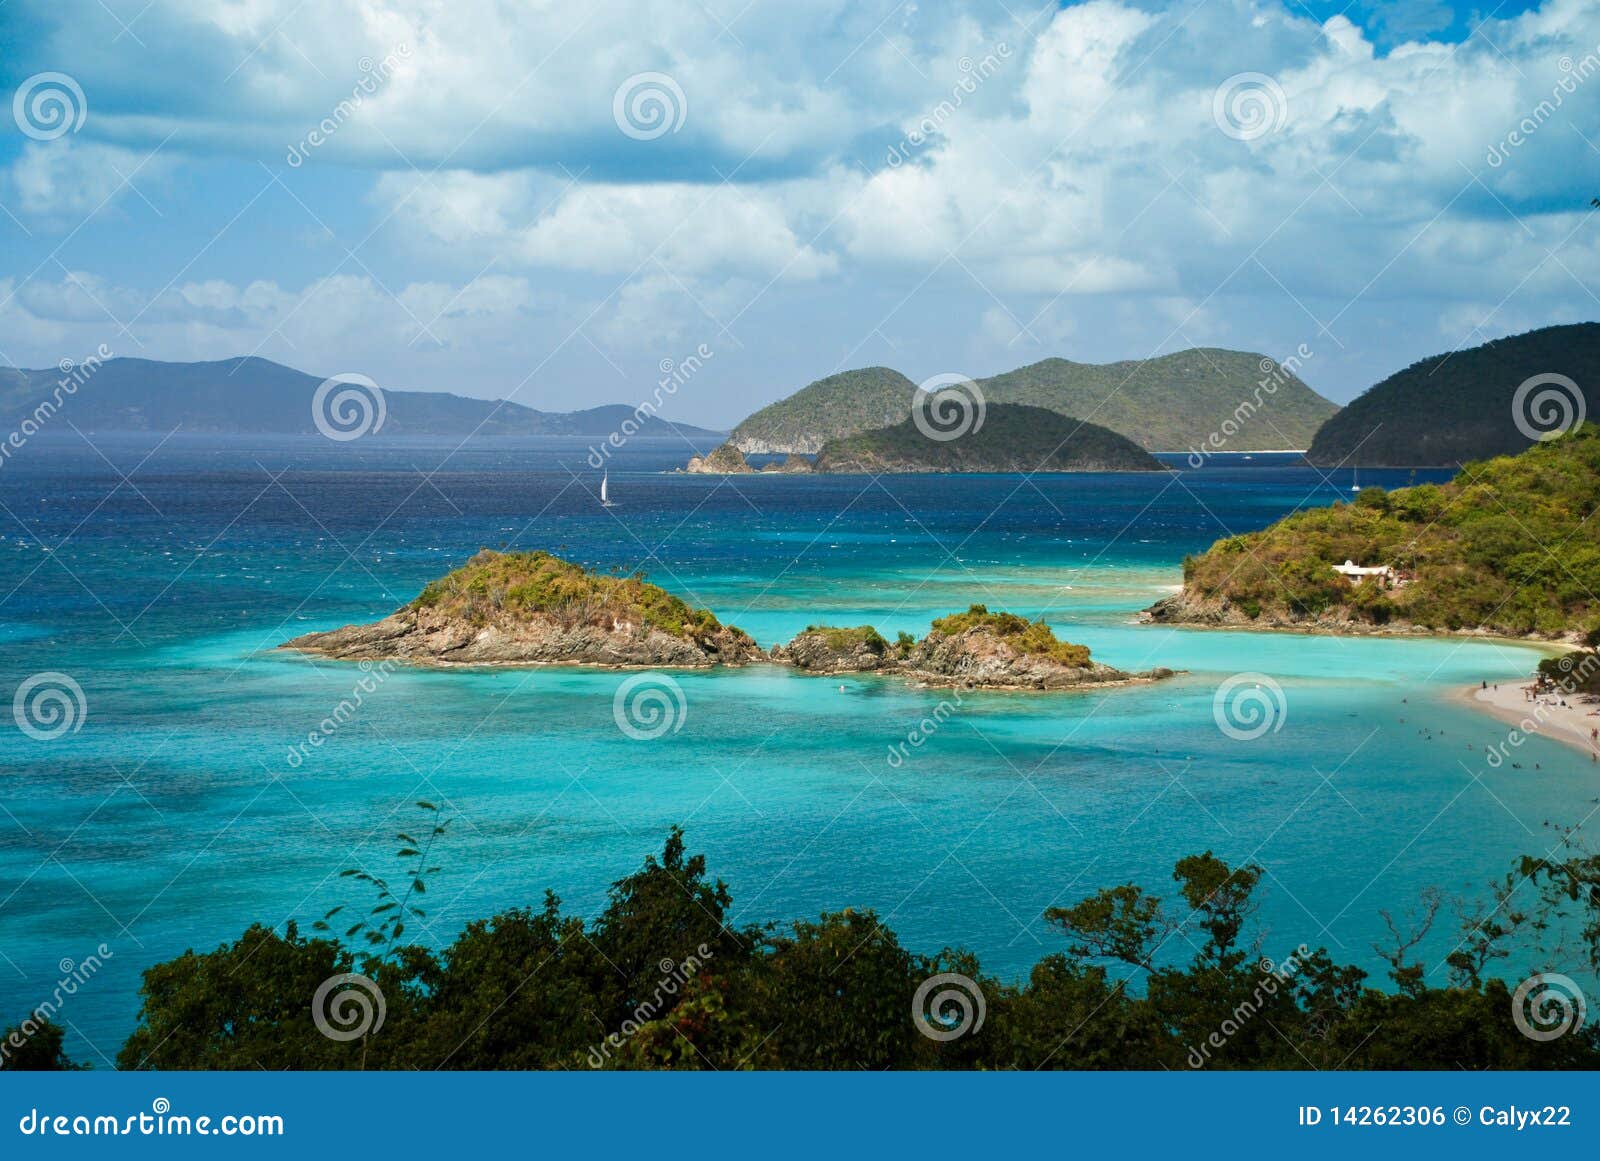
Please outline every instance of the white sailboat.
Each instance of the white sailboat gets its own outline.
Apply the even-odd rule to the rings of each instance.
[[[600,499],[603,507],[611,507],[616,505],[609,499],[608,490],[608,473],[602,475],[603,476],[600,488]]]
[[[1362,490],[1359,481],[1359,467],[1353,470],[1353,483],[1350,489],[1352,493],[1358,493]]]

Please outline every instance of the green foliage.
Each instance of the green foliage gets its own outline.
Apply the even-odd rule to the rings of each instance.
[[[829,441],[818,455],[814,469],[825,472],[987,472],[1160,471],[1165,467],[1131,440],[1108,429],[1038,407],[992,403],[986,407],[982,426],[951,439],[934,439],[923,433],[913,419]]]
[[[439,820],[437,805],[422,799],[415,805],[423,812],[425,827],[417,828],[427,835],[421,841],[405,831],[396,833],[395,840],[401,845],[395,856],[403,861],[403,877],[398,894],[386,880],[358,867],[341,870],[340,877],[370,885],[376,896],[374,903],[364,917],[356,919],[343,933],[344,939],[363,938],[370,946],[382,948],[385,955],[405,932],[408,921],[426,919],[426,912],[414,900],[427,893],[427,878],[441,869],[428,863],[434,846],[445,834],[450,820]],[[344,904],[328,910],[313,926],[313,930],[331,933],[333,918],[345,910]]]
[[[830,649],[841,652],[852,652],[862,647],[875,654],[884,655],[889,649],[888,641],[873,627],[868,625],[845,628],[841,627],[812,625],[806,628],[805,634],[821,636]],[[910,635],[901,633],[902,639]]]
[[[458,1069],[1067,1068],[1600,1068],[1600,1031],[1593,1024],[1550,1042],[1532,1041],[1516,1028],[1506,985],[1488,974],[1511,931],[1538,929],[1560,908],[1587,919],[1582,940],[1600,963],[1600,856],[1525,859],[1464,922],[1448,985],[1432,986],[1407,958],[1420,935],[1400,933],[1390,958],[1400,989],[1373,989],[1360,969],[1336,964],[1324,949],[1299,949],[1278,965],[1257,960],[1264,934],[1253,925],[1262,868],[1231,866],[1210,852],[1180,859],[1173,872],[1180,891],[1169,903],[1132,884],[1109,887],[1045,917],[1068,938],[1067,950],[1045,956],[1021,984],[986,977],[971,954],[948,950],[927,957],[906,949],[876,913],[849,909],[779,928],[731,928],[731,895],[673,829],[661,854],[612,886],[605,908],[591,924],[561,913],[560,901],[548,893],[541,910],[514,909],[472,924],[437,954],[409,946],[364,964],[387,998],[387,1020],[368,1041],[340,1044],[316,1030],[308,1002],[321,982],[356,965],[336,942],[251,927],[239,941],[147,969],[139,1025],[118,1059],[123,1068],[454,1068]],[[965,975],[985,1000],[984,1026],[946,1042],[925,1037],[911,1017],[919,986],[941,972]],[[1418,931],[1425,933],[1440,910],[1434,894]],[[1517,889],[1542,901],[1512,907]]]
[[[0,1071],[20,1071],[39,1072],[76,1071],[89,1067],[74,1063],[67,1055],[63,1047],[64,1029],[49,1020],[30,1017],[22,1023],[0,1031]]]
[[[1090,663],[1090,651],[1087,646],[1060,641],[1043,621],[1029,621],[1017,615],[1006,613],[990,613],[985,605],[975,604],[963,613],[951,614],[933,621],[933,629],[948,636],[953,636],[973,630],[983,630],[1003,639],[1019,653],[1045,656],[1063,665],[1082,667]]]
[[[502,553],[484,549],[458,569],[428,584],[413,602],[413,607],[431,609],[475,623],[485,623],[497,617],[536,614],[550,615],[566,626],[590,625],[608,630],[617,622],[652,626],[674,636],[703,641],[724,628],[711,611],[697,609],[648,581],[642,573],[626,576],[602,576],[542,551]]]
[[[1600,502],[1600,428],[1588,425],[1561,439],[1536,445],[1519,455],[1464,465],[1454,482],[1394,490],[1364,489],[1353,503],[1295,513],[1260,532],[1219,540],[1206,554],[1185,561],[1185,586],[1191,597],[1228,600],[1253,619],[1264,614],[1288,622],[1334,611],[1373,624],[1401,621],[1437,630],[1482,629],[1509,635],[1552,634],[1600,625],[1600,524],[1587,518]],[[1331,567],[1350,558],[1362,564],[1390,564],[1413,579],[1391,590],[1369,580],[1353,587]]]

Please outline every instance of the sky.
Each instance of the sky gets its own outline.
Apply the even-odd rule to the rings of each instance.
[[[601,0],[8,0],[0,15],[0,203],[0,364],[41,368],[97,352],[180,361],[261,355],[322,376],[361,374],[388,388],[443,390],[558,410],[651,398],[662,375],[687,367],[662,414],[719,428],[821,376],[862,366],[891,365],[911,377],[982,376],[1052,357],[1103,363],[1210,345],[1299,358],[1301,378],[1339,403],[1418,358],[1546,325],[1600,318],[1594,197],[1600,196],[1600,0],[1469,8],[1428,0],[1381,4],[1095,0],[1063,6],[930,0]]]

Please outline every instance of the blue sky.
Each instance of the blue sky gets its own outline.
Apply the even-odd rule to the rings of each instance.
[[[1107,0],[1071,5],[654,0],[631,4],[249,0],[12,0],[0,9],[1,78],[13,115],[0,118],[0,362],[39,367],[96,351],[179,360],[259,354],[323,375],[361,373],[388,387],[448,390],[558,409],[645,399],[661,370],[704,347],[712,356],[671,402],[671,417],[723,427],[817,376],[882,363],[913,376],[988,374],[1054,355],[1096,363],[1206,345],[1289,355],[1304,346],[1303,378],[1340,402],[1415,358],[1542,325],[1600,317],[1590,197],[1600,192],[1600,0],[1463,9],[1431,0],[1386,4],[1187,2],[1166,6]]]

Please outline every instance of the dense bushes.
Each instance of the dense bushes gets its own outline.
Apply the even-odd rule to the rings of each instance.
[[[1487,971],[1517,933],[1574,928],[1580,914],[1591,968],[1600,955],[1600,867],[1593,858],[1526,861],[1505,888],[1539,898],[1539,906],[1509,907],[1509,893],[1466,925],[1441,987],[1427,985],[1422,965],[1407,960],[1416,931],[1397,931],[1387,988],[1370,987],[1364,972],[1335,963],[1325,950],[1266,948],[1254,919],[1261,867],[1230,867],[1209,853],[1181,859],[1174,871],[1178,897],[1167,902],[1131,885],[1109,888],[1045,915],[1066,945],[1043,959],[1020,984],[985,976],[973,956],[947,950],[931,957],[910,952],[874,912],[849,910],[778,928],[732,927],[730,894],[673,830],[661,855],[612,887],[605,910],[591,923],[563,914],[557,898],[472,923],[444,950],[395,946],[363,957],[332,940],[257,926],[212,952],[185,954],[145,972],[139,1025],[119,1054],[119,1067],[141,1069],[1021,1068],[1600,1068],[1600,1033],[1590,1026],[1542,1043],[1517,1030],[1509,990]],[[325,1035],[313,998],[331,977],[362,971],[383,995],[383,1024],[345,1041]],[[983,1022],[950,1006],[928,1012],[927,1029],[965,1033],[934,1039],[912,1018],[919,987],[939,973],[959,973],[983,999]],[[58,1031],[7,1061],[9,1067],[62,1067]],[[1440,911],[1434,895],[1422,928]]]

